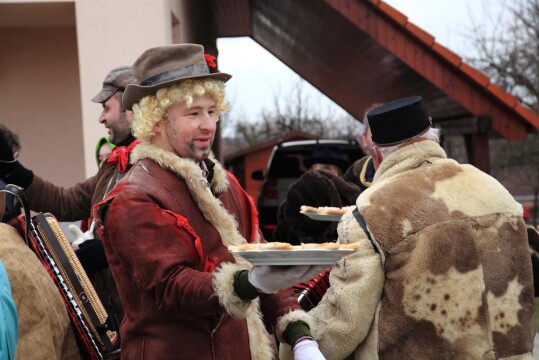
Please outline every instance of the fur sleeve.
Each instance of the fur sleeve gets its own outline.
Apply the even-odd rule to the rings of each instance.
[[[237,271],[248,269],[248,266],[244,264],[223,263],[220,267],[216,269],[213,275],[213,286],[220,303],[228,313],[235,317],[242,318],[246,318],[248,309],[251,304],[251,301],[244,301],[237,296],[234,290],[234,276]]]
[[[311,322],[313,335],[318,342],[321,350],[328,360],[345,358],[352,353],[366,339],[373,324],[377,307],[380,300],[384,282],[384,275],[381,259],[351,213],[346,213],[339,225],[339,242],[344,243],[355,242],[359,240],[360,247],[358,251],[342,259],[335,264],[330,274],[330,280],[331,286],[317,307],[308,313],[315,319]]]

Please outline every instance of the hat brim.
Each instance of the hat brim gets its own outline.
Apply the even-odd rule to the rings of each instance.
[[[104,87],[100,92],[91,99],[92,102],[97,103],[103,103],[109,99],[111,97],[119,90],[118,88],[108,87]]]
[[[349,165],[349,162],[343,159],[339,159],[326,157],[311,157],[306,159],[305,159],[303,163],[304,163],[305,167],[310,168],[312,165],[317,163],[334,165],[338,166],[343,171],[347,169]]]
[[[132,110],[133,104],[139,101],[146,96],[149,95],[155,94],[159,89],[170,86],[177,83],[192,79],[214,79],[226,82],[233,76],[229,74],[219,72],[221,73],[216,73],[199,75],[184,77],[163,82],[148,86],[144,86],[137,84],[131,84],[127,86],[123,94],[122,101],[123,106],[128,110]]]

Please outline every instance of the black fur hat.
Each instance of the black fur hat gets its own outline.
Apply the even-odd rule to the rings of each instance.
[[[392,101],[379,106],[369,111],[367,115],[372,134],[372,140],[376,145],[381,147],[397,145],[426,132],[432,126],[432,121],[427,112],[424,104],[420,96],[413,96]]]

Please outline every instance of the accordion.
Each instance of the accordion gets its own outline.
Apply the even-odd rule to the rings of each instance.
[[[108,315],[83,268],[64,233],[54,216],[48,213],[39,213],[31,218],[26,198],[21,188],[10,184],[0,191],[10,193],[16,196],[22,205],[24,213],[11,222],[19,231],[30,248],[36,255],[54,282],[65,304],[80,350],[89,359],[120,359],[118,324],[116,317]]]
[[[297,284],[293,286],[293,290],[298,297],[298,301],[302,308],[306,311],[308,311],[315,307],[320,301],[330,286],[329,277],[330,269],[324,271],[313,279]]]

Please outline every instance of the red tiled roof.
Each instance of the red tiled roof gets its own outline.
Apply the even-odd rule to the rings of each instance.
[[[539,128],[539,115],[523,105],[513,96],[492,83],[489,77],[463,61],[461,57],[435,41],[433,36],[409,21],[406,16],[381,0],[229,0],[216,2],[217,36],[249,36],[302,77],[357,119],[362,119],[365,111],[374,103],[384,102],[411,95],[421,95],[435,122],[450,122],[456,119],[484,116],[491,119],[490,136],[497,134],[512,140],[524,140],[530,128]]]
[[[413,36],[461,71],[461,73],[489,92],[496,98],[518,114],[530,124],[536,128],[539,128],[539,115],[527,107],[520,104],[517,98],[494,84],[490,82],[490,78],[478,70],[463,62],[461,57],[453,52],[449,49],[435,42],[435,38],[417,26],[408,21],[408,17],[388,4],[380,0],[370,0],[371,4],[379,9],[397,24],[403,27]]]

